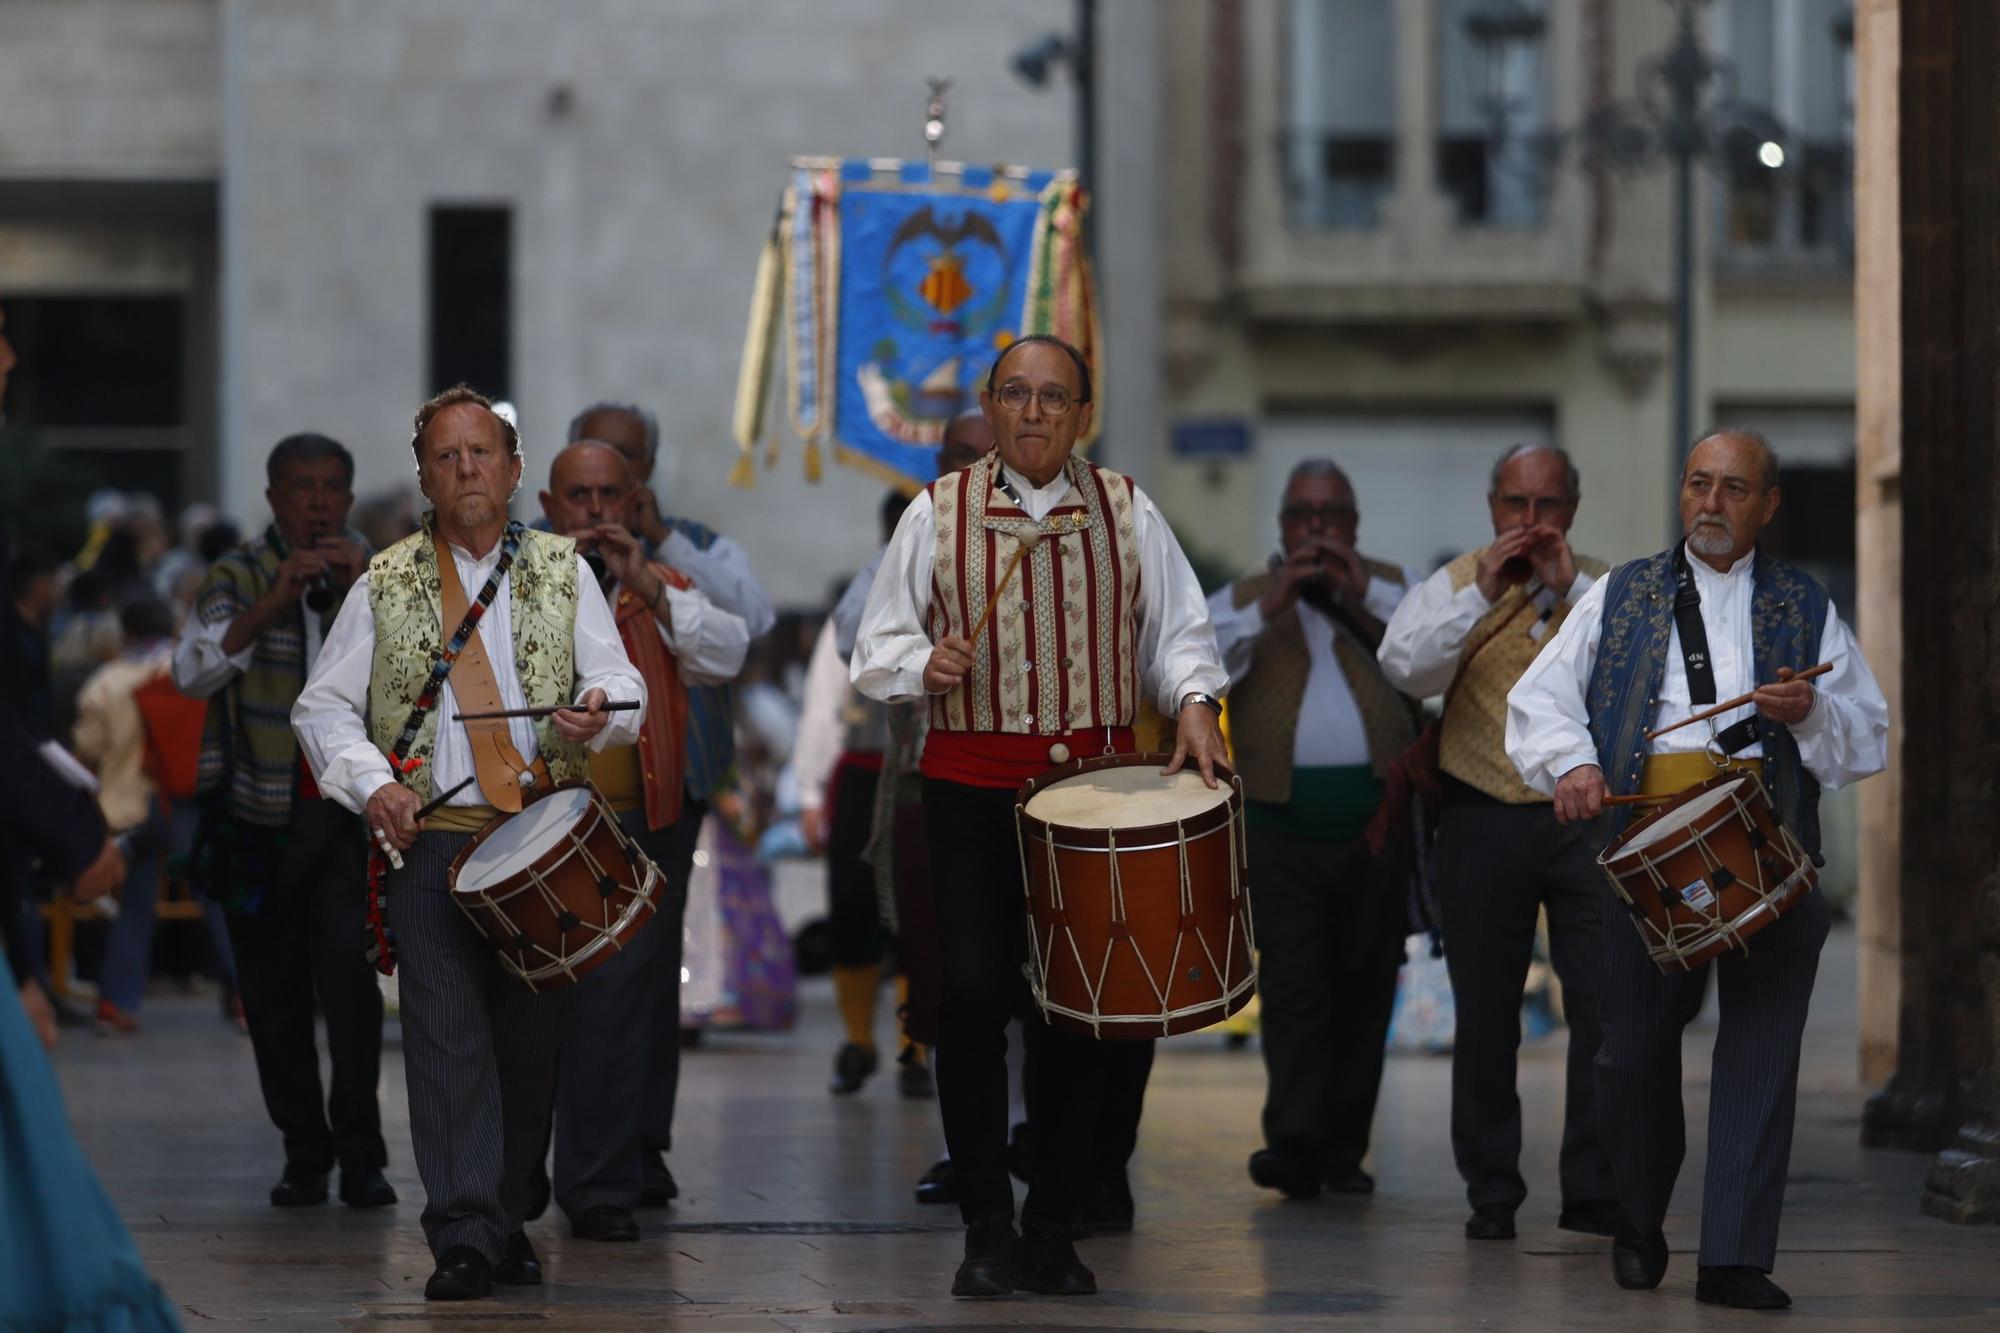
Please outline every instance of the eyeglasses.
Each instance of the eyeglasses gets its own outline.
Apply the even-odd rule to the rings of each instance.
[[[1288,505],[1281,509],[1279,516],[1282,522],[1289,524],[1308,524],[1316,518],[1322,525],[1331,527],[1340,524],[1353,522],[1358,519],[1358,511],[1353,505],[1326,505],[1320,506]]]
[[[1002,385],[998,391],[999,402],[1011,413],[1018,414],[1025,411],[1030,400],[1038,400],[1043,414],[1048,417],[1059,417],[1068,413],[1073,401],[1069,391],[1059,386],[1049,386],[1036,391],[1017,381],[1011,381]]]

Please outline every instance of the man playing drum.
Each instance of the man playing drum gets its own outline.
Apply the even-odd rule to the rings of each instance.
[[[1245,789],[1251,891],[1261,953],[1258,983],[1268,1084],[1262,1119],[1265,1143],[1248,1161],[1252,1181],[1296,1199],[1318,1196],[1323,1186],[1345,1193],[1371,1193],[1375,1182],[1363,1168],[1384,1064],[1386,1039],[1407,932],[1406,895],[1361,837],[1383,796],[1383,773],[1417,735],[1413,705],[1383,673],[1374,656],[1385,625],[1414,579],[1402,568],[1363,557],[1356,548],[1360,517],[1352,484],[1331,460],[1311,459],[1292,469],[1277,513],[1283,552],[1270,569],[1217,592],[1209,602],[1219,645],[1231,674],[1231,737]]]
[[[1415,696],[1449,693],[1438,742],[1442,805],[1436,828],[1436,886],[1454,1004],[1451,1134],[1455,1159],[1473,1211],[1464,1228],[1468,1239],[1514,1238],[1516,1212],[1529,1191],[1519,1169],[1523,1117],[1516,1086],[1522,1002],[1540,911],[1547,914],[1551,958],[1560,982],[1568,1037],[1566,1091],[1559,1163],[1562,1229],[1611,1236],[1618,1218],[1610,1167],[1598,1133],[1592,1064],[1601,1041],[1597,1012],[1605,897],[1594,826],[1558,822],[1547,795],[1523,783],[1503,750],[1508,692],[1607,566],[1571,551],[1566,537],[1580,498],[1579,476],[1567,453],[1546,444],[1511,446],[1494,465],[1488,498],[1494,541],[1439,568],[1396,610],[1383,637],[1379,660],[1388,676]]]
[[[1685,542],[1659,555],[1622,565],[1594,584],[1508,697],[1507,752],[1526,782],[1552,795],[1558,820],[1595,820],[1611,795],[1678,793],[1735,766],[1758,771],[1785,827],[1818,860],[1818,793],[1878,773],[1886,763],[1887,706],[1855,642],[1817,581],[1758,551],[1758,536],[1780,508],[1777,458],[1761,436],[1727,429],[1699,441],[1685,463],[1679,498]],[[1700,1301],[1754,1309],[1784,1308],[1790,1297],[1771,1280],[1791,1143],[1801,1039],[1829,913],[1822,896],[1811,892],[1718,965],[1719,1018],[1714,1051],[1696,1295]],[[1614,1278],[1624,1288],[1657,1287],[1669,1260],[1662,1227],[1686,1146],[1679,1086],[1682,1030],[1700,1008],[1707,967],[1668,976],[1655,967],[1638,932],[1610,920],[1605,931],[1601,1049],[1596,1058],[1598,1113],[1622,1215],[1613,1248]],[[1650,741],[1647,733],[1754,689],[1754,702]],[[1832,668],[1813,683],[1789,677],[1818,662]]]
[[[856,688],[887,703],[931,695],[931,723],[923,759],[942,979],[936,1078],[967,1239],[953,1294],[994,1297],[1019,1287],[1050,1294],[1092,1294],[1095,1277],[1077,1257],[1068,1232],[1095,1174],[1089,1161],[1096,1109],[1150,1062],[1150,1042],[1099,1042],[1051,1027],[1041,1033],[1041,1065],[1029,1118],[1036,1134],[1031,1183],[1017,1244],[1007,1166],[1006,1023],[1019,1010],[1025,942],[1022,859],[1014,806],[1021,783],[1072,757],[1133,748],[1131,729],[1142,687],[1179,720],[1171,772],[1193,760],[1207,779],[1225,755],[1214,696],[1226,683],[1199,587],[1163,516],[1129,480],[1071,456],[1092,414],[1090,374],[1081,352],[1057,339],[1034,335],[1011,344],[994,363],[980,402],[997,438],[997,453],[938,481],[914,500],[897,527],[864,611],[851,667]]]
[[[416,415],[413,442],[421,491],[433,505],[420,531],[375,557],[344,603],[291,717],[321,790],[364,817],[377,858],[393,849],[405,864],[386,875],[387,923],[403,963],[400,1002],[413,1151],[428,1198],[422,1220],[437,1266],[425,1289],[430,1300],[489,1296],[493,1283],[539,1284],[541,1267],[522,1229],[529,1180],[545,1141],[566,992],[535,993],[502,970],[491,944],[451,900],[447,873],[456,853],[496,815],[521,811],[527,791],[584,776],[586,751],[635,742],[647,697],[595,578],[568,539],[521,528],[506,511],[523,469],[518,435],[481,395],[461,385],[428,401]],[[556,709],[537,721],[454,723],[462,699],[468,709]],[[420,824],[416,811],[470,777],[475,780]],[[605,703],[639,703],[640,708],[608,714]]]

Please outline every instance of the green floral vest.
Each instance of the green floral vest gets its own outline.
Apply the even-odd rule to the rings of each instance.
[[[423,529],[374,557],[369,566],[368,593],[375,626],[368,723],[370,738],[389,756],[443,647],[442,596],[428,514]],[[571,702],[574,691],[574,625],[579,592],[574,543],[570,539],[530,529],[522,531],[520,546],[509,572],[511,638],[515,671],[529,707],[547,707]],[[559,737],[549,718],[534,723],[540,751],[556,783],[585,777],[585,751]],[[426,802],[432,795],[432,763],[442,706],[426,715],[411,753],[424,761],[401,779]],[[490,657],[497,649],[483,624],[482,635]],[[476,598],[480,588],[467,587],[467,598]]]

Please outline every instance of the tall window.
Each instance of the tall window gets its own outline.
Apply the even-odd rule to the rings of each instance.
[[[1285,55],[1287,78],[1284,150],[1291,225],[1302,228],[1372,228],[1379,224],[1381,203],[1392,187],[1395,131],[1395,20],[1393,0],[1291,0],[1287,13]]]
[[[511,398],[511,211],[506,207],[434,207],[429,212],[429,379],[432,392],[463,382],[494,399]]]
[[[1729,0],[1718,15],[1717,41],[1737,69],[1739,98],[1769,109],[1786,132],[1788,142],[1774,148],[1745,139],[1725,146],[1725,181],[1720,222],[1725,249],[1739,256],[1791,262],[1848,262],[1851,256],[1852,29],[1850,0]]]
[[[1524,229],[1542,224],[1546,172],[1537,150],[1548,121],[1544,40],[1507,42],[1482,49],[1473,32],[1475,20],[1509,11],[1532,20],[1546,18],[1544,0],[1439,0],[1435,32],[1439,135],[1437,160],[1440,186],[1454,201],[1460,225]]]

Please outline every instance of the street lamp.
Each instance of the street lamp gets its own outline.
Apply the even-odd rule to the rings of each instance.
[[[1572,132],[1543,134],[1546,158],[1555,158],[1566,140],[1574,143],[1580,167],[1590,173],[1636,173],[1667,161],[1673,168],[1674,320],[1669,496],[1677,495],[1683,454],[1692,434],[1693,268],[1693,168],[1699,160],[1738,183],[1753,175],[1796,169],[1799,160],[1788,133],[1769,110],[1737,99],[1735,67],[1704,49],[1696,18],[1707,0],[1668,0],[1677,13],[1673,45],[1639,65],[1636,100],[1598,105]],[[1492,86],[1484,90],[1496,162],[1507,147],[1509,108],[1527,95],[1511,86],[1511,72],[1527,63],[1510,52],[1541,37],[1539,14],[1531,30],[1513,0],[1489,0],[1465,19],[1465,31],[1482,54]]]
[[[1048,86],[1054,67],[1059,64],[1068,66],[1076,98],[1074,134],[1077,178],[1096,210],[1094,167],[1096,141],[1095,128],[1095,66],[1096,0],[1076,0],[1074,29],[1071,33],[1047,32],[1013,53],[1008,62],[1013,73],[1027,86],[1040,91]],[[1094,251],[1094,238],[1099,226],[1093,225],[1086,230],[1086,243]]]

